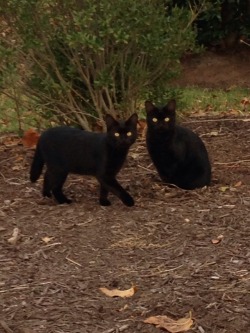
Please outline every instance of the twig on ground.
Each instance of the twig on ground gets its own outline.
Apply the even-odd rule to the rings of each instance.
[[[6,323],[6,322],[1,320],[0,322],[0,326],[3,328],[6,333],[14,333],[13,330],[11,330],[7,324]]]
[[[245,159],[247,160],[242,160],[227,162],[214,162],[215,165],[231,165],[245,163],[250,162],[250,159]]]
[[[72,263],[78,266],[82,267],[83,266],[79,263],[71,259],[67,256],[66,259],[67,260]]]
[[[103,331],[103,333],[109,333],[118,332],[122,332],[129,328],[129,326],[130,325],[126,324],[120,327],[116,327]]]
[[[54,242],[56,243],[48,244],[42,247],[44,249],[50,248],[55,246],[63,244],[60,242]]]
[[[142,278],[150,277],[159,276],[159,275],[162,276],[165,274],[163,273],[168,273],[168,272],[177,270],[182,267],[183,267],[183,264],[180,265],[176,267],[171,268],[166,270],[160,270],[157,272],[149,274],[139,276]]]
[[[9,289],[0,290],[0,293],[5,293],[15,291],[26,289],[30,288],[31,287],[39,286],[44,285],[51,284],[51,282],[49,281],[47,282],[42,282],[35,285],[29,284],[25,284],[17,286],[15,286]]]
[[[219,119],[215,118],[217,119],[200,119],[185,121],[181,123],[183,124],[200,123],[212,122],[227,121],[237,121],[250,122],[250,118],[217,118]]]
[[[41,304],[45,297],[50,287],[50,284],[48,284],[45,288],[43,292],[42,293],[43,296],[41,297],[35,302],[37,306],[38,305]]]
[[[147,172],[153,173],[151,172],[153,171],[148,168],[142,166],[138,164],[138,167],[143,169],[144,170],[149,171]],[[152,164],[151,163],[151,165],[152,165]]]
[[[242,39],[240,39],[240,43],[242,43],[248,46],[250,46],[250,44],[245,41]]]

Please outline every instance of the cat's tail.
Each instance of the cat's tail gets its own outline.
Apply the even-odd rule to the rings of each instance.
[[[30,178],[31,182],[36,182],[40,176],[41,175],[44,164],[44,162],[39,146],[39,141],[38,143],[35,152],[33,161],[31,166],[30,173]]]

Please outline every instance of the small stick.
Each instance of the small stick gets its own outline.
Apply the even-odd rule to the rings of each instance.
[[[34,285],[23,284],[25,285],[23,285],[15,286],[9,289],[0,290],[0,294],[1,293],[11,292],[17,290],[22,290],[30,288],[30,287]],[[47,282],[42,282],[35,285],[34,286],[34,287],[37,286],[50,284],[53,283],[49,281]]]
[[[214,162],[214,164],[219,165],[223,165],[238,164],[248,162],[250,162],[250,160],[246,159],[247,160],[243,160],[228,162]]]
[[[241,39],[240,38],[240,43],[242,43],[248,46],[250,46],[250,44]]]
[[[67,260],[72,263],[73,263],[78,266],[82,267],[83,266],[79,263],[73,260],[68,257],[66,257],[66,261]]]
[[[144,170],[149,171],[147,172],[151,172],[153,171],[147,168],[142,166],[143,165],[137,165]],[[151,163],[150,165],[152,165]]]
[[[0,322],[0,326],[3,328],[6,333],[14,333],[9,327],[6,323],[6,322],[1,320]]]
[[[44,249],[50,248],[54,246],[60,245],[63,243],[59,242],[55,242],[55,243],[48,244],[42,247]]]
[[[215,122],[224,121],[238,121],[249,122],[250,120],[249,118],[220,118],[216,119],[216,118],[214,119],[200,119],[185,121],[181,122],[184,124],[199,123]]]

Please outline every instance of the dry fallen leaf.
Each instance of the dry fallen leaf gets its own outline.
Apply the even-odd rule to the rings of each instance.
[[[24,134],[22,139],[23,145],[30,148],[35,147],[38,141],[40,135],[39,134],[36,130],[32,129],[28,129]]]
[[[137,129],[139,137],[140,136],[145,137],[147,128],[147,124],[145,120],[143,119],[139,119],[137,125]]]
[[[130,155],[133,159],[137,159],[140,155],[139,153],[131,153]]]
[[[234,186],[235,187],[240,187],[242,185],[242,181],[238,181]]]
[[[46,236],[42,238],[42,241],[46,243],[47,245],[53,238],[54,240],[54,237],[50,237]]]
[[[162,315],[156,316],[152,316],[143,321],[145,322],[144,323],[154,324],[158,328],[163,328],[171,333],[175,333],[188,331],[191,327],[193,324],[193,320],[190,312],[188,317],[180,318],[182,319],[175,320],[167,316],[160,316]]]
[[[125,310],[128,309],[129,305],[128,307],[128,304],[125,304],[125,305],[117,311],[122,312]]]
[[[239,110],[233,109],[229,109],[227,113],[227,114],[234,115],[238,115],[239,114]]]
[[[93,126],[93,131],[96,132],[103,132],[104,124],[102,121],[97,121]]]
[[[230,187],[228,186],[223,186],[218,189],[222,192],[224,192],[230,189]]]
[[[4,145],[8,147],[13,146],[15,146],[21,143],[19,142],[21,141],[19,137],[15,136],[8,136],[6,137],[5,137],[1,140]]]
[[[129,289],[125,290],[113,289],[111,290],[104,287],[103,288],[99,288],[104,294],[110,297],[120,297],[124,298],[131,297],[134,295],[137,290],[137,287],[135,286],[133,286]]]
[[[18,171],[23,169],[23,166],[21,165],[16,165],[11,168],[13,171]]]
[[[13,236],[9,238],[8,241],[10,244],[15,245],[19,237],[20,231],[20,229],[18,228],[14,228],[12,235]]]
[[[245,97],[245,99],[244,97],[241,101],[241,104],[245,105],[250,104],[250,100],[249,99]]]
[[[213,239],[211,240],[212,244],[216,244],[220,243],[224,236],[223,235],[219,235],[216,239]]]
[[[210,136],[218,136],[219,132],[217,131],[211,131],[210,134]]]

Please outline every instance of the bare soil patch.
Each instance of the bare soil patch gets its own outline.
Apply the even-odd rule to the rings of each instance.
[[[103,208],[98,205],[98,188],[95,179],[87,177],[70,176],[65,187],[66,194],[75,200],[72,205],[56,205],[54,201],[41,199],[41,179],[35,186],[29,183],[28,174],[33,151],[25,148],[10,136],[0,137],[0,333],[109,333],[118,332],[133,333],[137,332],[150,333],[161,332],[155,327],[142,322],[151,315],[168,315],[177,319],[185,316],[190,310],[195,321],[192,332],[230,333],[249,332],[250,304],[250,171],[250,123],[247,117],[241,118],[188,118],[184,124],[202,136],[207,146],[213,166],[213,181],[211,187],[192,191],[186,191],[162,185],[149,159],[143,138],[139,139],[130,152],[126,165],[119,175],[120,182],[128,188],[137,203],[133,208],[125,207],[117,198],[111,196],[112,206]],[[137,286],[138,292],[131,298],[109,298],[100,292],[99,287],[127,289],[133,284]],[[7,242],[16,226],[20,229],[21,235],[15,246]],[[222,235],[222,239],[216,245],[213,241]],[[47,244],[42,238],[51,237]]]
[[[174,81],[174,84],[181,86],[197,86],[207,88],[221,88],[228,89],[234,87],[243,87],[250,88],[250,68],[249,64],[250,58],[250,47],[242,47],[237,53],[233,52],[216,52],[208,51],[200,55],[187,57],[182,61],[183,71],[181,77]]]

